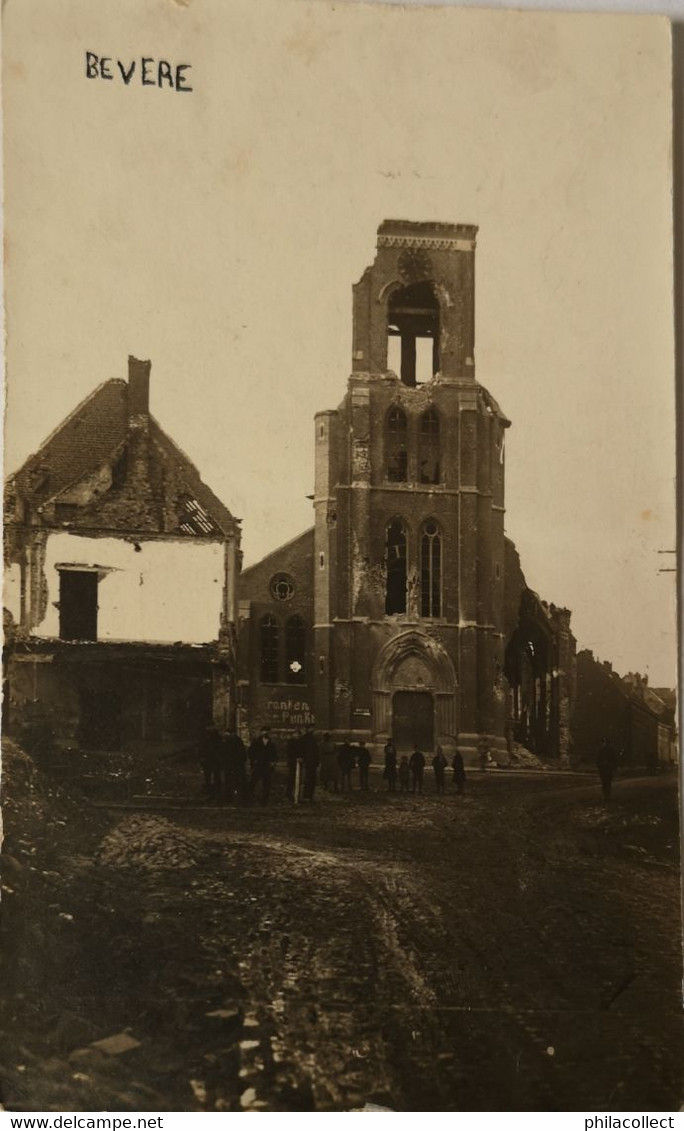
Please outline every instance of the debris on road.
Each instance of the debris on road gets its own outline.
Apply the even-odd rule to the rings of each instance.
[[[104,839],[96,856],[97,863],[113,868],[156,870],[163,869],[186,869],[194,867],[197,862],[197,844],[192,837],[181,832],[167,819],[150,815],[135,815],[126,817],[110,831]]]

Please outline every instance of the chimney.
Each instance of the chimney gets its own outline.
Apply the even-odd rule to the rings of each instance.
[[[130,355],[128,361],[128,409],[129,421],[147,417],[149,413],[149,388],[151,361],[141,361]]]

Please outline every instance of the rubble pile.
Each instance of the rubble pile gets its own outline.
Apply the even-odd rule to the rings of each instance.
[[[540,758],[525,747],[517,743],[513,743],[510,752],[510,757],[507,764],[508,768],[523,769],[546,769],[545,765]]]
[[[28,826],[27,818],[34,817],[36,824],[44,821],[47,813],[45,790],[41,790],[33,759],[11,740],[5,738],[3,742],[2,757],[2,803],[5,823],[8,827],[7,842],[4,846],[4,852],[10,852],[11,833],[15,832],[18,837]]]
[[[148,815],[134,815],[123,820],[114,827],[103,840],[96,855],[96,862],[108,867],[156,871],[162,869],[186,869],[196,866],[197,844],[189,837],[180,832],[173,824],[164,818]]]

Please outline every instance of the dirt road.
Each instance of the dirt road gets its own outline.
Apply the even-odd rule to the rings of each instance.
[[[673,1110],[682,1102],[677,794],[673,777],[617,782],[613,802],[604,807],[592,777],[486,774],[471,780],[466,796],[391,797],[377,788],[293,808],[277,801],[265,808],[171,807],[149,801],[144,809],[102,808],[76,814],[62,795],[51,798],[66,822],[56,843],[39,836],[33,865],[15,854],[26,875],[6,899],[5,928],[13,930],[10,1003],[18,1046],[5,1042],[5,1104],[12,1109],[347,1110],[370,1101],[398,1110]],[[114,1058],[98,1052],[92,1042],[126,1029],[141,1045]]]

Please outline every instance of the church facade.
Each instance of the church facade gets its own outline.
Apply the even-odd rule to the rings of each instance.
[[[514,548],[504,534],[504,434],[510,423],[490,393],[476,381],[474,357],[474,265],[477,228],[472,225],[386,221],[379,227],[375,260],[353,288],[352,373],[341,405],[315,415],[315,526],[240,575],[239,634],[240,720],[245,730],[268,724],[282,737],[308,723],[338,739],[364,740],[378,749],[392,736],[400,751],[412,748],[458,750],[471,762],[483,744],[501,758],[516,740],[549,757],[566,755],[572,697],[575,648],[567,611],[548,606],[527,588]]]

